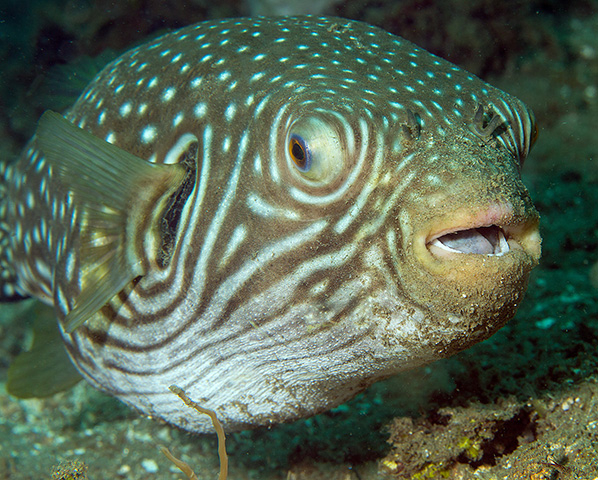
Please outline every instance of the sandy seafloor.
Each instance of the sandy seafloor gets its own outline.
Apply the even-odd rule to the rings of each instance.
[[[400,30],[404,36],[482,75],[486,80],[520,97],[535,110],[541,134],[523,174],[542,216],[543,259],[530,280],[528,294],[515,319],[492,338],[455,357],[395,377],[373,387],[349,403],[319,417],[271,429],[229,435],[230,479],[345,480],[390,479],[527,479],[531,480],[598,479],[598,146],[598,1],[559,2],[412,1],[346,2],[329,11]],[[192,466],[200,479],[217,478],[218,461],[214,436],[195,436],[140,415],[82,382],[70,391],[44,399],[20,400],[8,396],[4,388],[8,364],[31,341],[30,303],[0,306],[0,479],[50,479],[53,465],[76,458],[88,466],[88,479],[181,479],[186,478],[157,449],[164,444]],[[134,19],[138,35],[155,30],[148,18],[158,10],[165,25],[177,25],[183,21],[164,14],[200,20],[202,15],[235,15],[243,12],[235,1],[215,13],[200,1],[193,2],[193,16],[168,7],[178,2],[125,2],[118,8],[100,9],[98,1],[80,2],[27,2],[28,11],[20,11],[15,1],[0,6],[0,132],[2,161],[10,160],[31,133],[42,106],[34,101],[43,72],[61,59],[68,63],[81,54],[95,55],[107,47],[118,48],[139,38],[129,31],[120,37],[113,32]],[[136,15],[134,8],[143,8],[143,15]]]

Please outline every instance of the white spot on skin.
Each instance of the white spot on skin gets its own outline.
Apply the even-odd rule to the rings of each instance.
[[[40,186],[39,188],[40,194],[44,195],[46,193],[47,183],[47,177],[43,176],[40,182]]]
[[[151,125],[148,125],[142,130],[141,135],[141,141],[146,144],[151,142],[155,139],[157,135],[157,131],[155,126]]]
[[[65,264],[65,270],[66,278],[69,283],[73,281],[75,270],[75,260],[74,255],[72,250],[70,250],[67,254]]]
[[[203,118],[205,115],[207,111],[207,107],[205,103],[201,102],[195,106],[194,111],[194,115],[198,118]]]
[[[23,233],[22,226],[20,222],[17,222],[15,225],[14,230],[14,234],[17,242],[22,242],[23,237]]]
[[[254,170],[257,175],[261,176],[262,174],[262,167],[261,158],[258,153],[255,158],[254,161]]]
[[[62,312],[66,314],[69,310],[69,308],[67,300],[61,287],[57,285],[56,290],[56,297],[55,301],[57,305],[56,305]]]
[[[132,109],[132,106],[130,102],[126,102],[120,107],[119,112],[122,118],[126,117],[131,111]]]
[[[236,106],[234,103],[230,103],[232,104],[229,104],[225,111],[225,118],[228,122],[232,121],[235,115],[236,111]]]
[[[105,140],[109,143],[114,144],[114,143],[116,139],[115,134],[112,132],[111,132],[106,135]]]
[[[163,91],[162,96],[162,101],[167,102],[173,99],[177,90],[173,87],[168,87]]]
[[[15,287],[11,284],[5,284],[3,287],[5,295],[8,297],[10,297],[14,295],[15,293]]]
[[[30,209],[34,207],[35,203],[35,199],[33,194],[30,190],[27,194],[26,199],[26,203],[28,208]]]
[[[37,226],[33,228],[33,233],[32,235],[34,243],[39,244],[41,243],[41,232],[39,228],[39,226]]]
[[[182,121],[184,117],[184,114],[181,112],[179,112],[175,117],[173,120],[173,127],[177,127]]]
[[[267,96],[263,98],[257,106],[254,113],[254,117],[258,117],[268,101],[269,101],[269,96]]]
[[[145,102],[138,107],[138,114],[140,115],[144,114],[148,106]]]

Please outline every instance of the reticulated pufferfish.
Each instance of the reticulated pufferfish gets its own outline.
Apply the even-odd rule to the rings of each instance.
[[[337,406],[379,379],[453,354],[489,337],[513,316],[524,295],[528,276],[540,257],[539,217],[520,178],[520,168],[537,134],[533,116],[523,103],[450,63],[376,27],[339,18],[300,16],[209,21],[177,30],[124,53],[100,72],[64,116],[47,112],[17,163],[3,168],[1,258],[3,299],[31,295],[55,306],[66,348],[76,366],[90,383],[146,413],[195,432],[211,430],[210,420],[187,409],[167,387],[176,383],[201,405],[214,410],[228,431],[299,419]]]

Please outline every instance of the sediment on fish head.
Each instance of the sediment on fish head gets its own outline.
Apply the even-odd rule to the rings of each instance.
[[[407,197],[399,215],[403,254],[397,267],[397,276],[413,301],[427,312],[428,324],[424,327],[443,355],[450,355],[490,336],[512,318],[523,297],[531,269],[539,262],[541,241],[538,231],[539,216],[519,175],[517,159],[503,149],[465,137],[450,143],[436,142],[433,160],[427,159],[426,166],[420,174],[417,188]]]

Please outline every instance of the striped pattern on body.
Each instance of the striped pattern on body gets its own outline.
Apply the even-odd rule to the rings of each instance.
[[[365,24],[332,18],[292,17],[212,21],[178,30],[131,50],[107,66],[87,88],[65,117],[75,125],[149,162],[193,165],[188,194],[164,259],[159,246],[140,234],[136,248],[145,253],[155,267],[127,287],[73,334],[63,334],[70,356],[90,382],[150,414],[196,431],[209,430],[209,418],[189,417],[166,387],[177,383],[196,401],[216,411],[228,430],[304,417],[337,405],[383,376],[451,354],[490,335],[511,316],[521,297],[531,259],[496,292],[488,280],[438,279],[415,261],[412,247],[416,233],[448,212],[480,212],[499,201],[510,208],[508,223],[537,222],[537,215],[519,178],[520,163],[527,155],[533,138],[533,116],[521,102],[404,40]],[[9,197],[15,199],[6,212],[14,232],[6,269],[5,294],[32,295],[55,305],[60,319],[70,311],[80,290],[85,260],[77,255],[85,211],[37,147],[35,136],[19,161],[4,172]],[[315,152],[322,152],[329,167],[323,179],[311,180],[295,168],[288,149],[290,134],[305,131]],[[502,259],[489,258],[487,267],[500,274]],[[496,114],[502,129],[483,130]],[[473,121],[480,104],[486,115]],[[465,300],[455,293],[472,290]],[[110,240],[98,237],[98,248]]]

